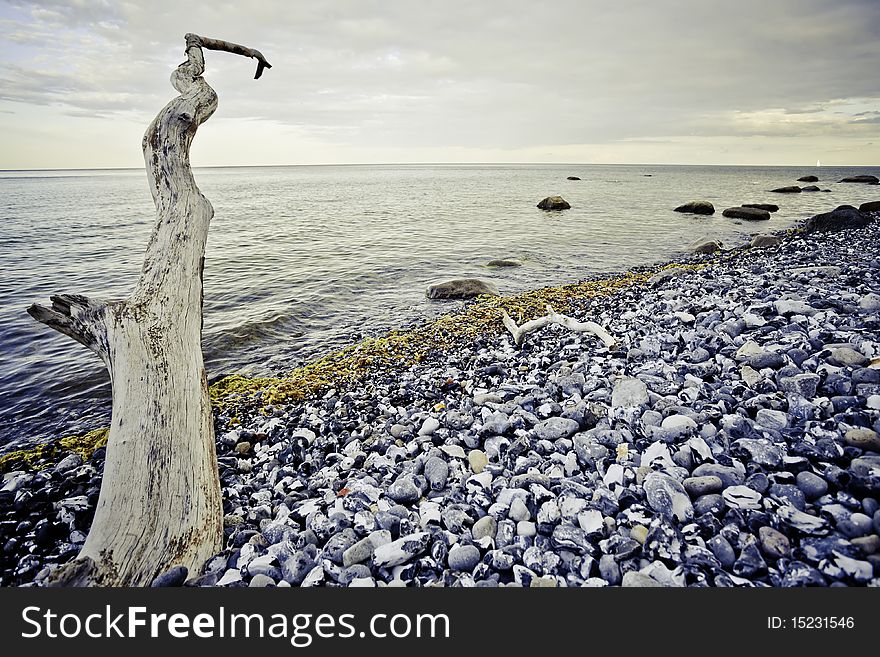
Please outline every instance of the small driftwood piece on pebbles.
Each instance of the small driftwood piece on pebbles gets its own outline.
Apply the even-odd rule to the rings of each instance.
[[[49,585],[88,586],[143,586],[171,568],[183,566],[194,577],[207,559],[222,549],[223,513],[211,408],[201,346],[204,254],[213,207],[195,185],[188,154],[197,129],[217,109],[217,95],[204,78],[203,48],[224,51],[257,59],[256,79],[270,66],[261,52],[229,42],[186,34],[186,60],[173,71],[170,81],[179,94],[161,110],[146,131],[142,145],[149,186],[156,208],[156,222],[147,247],[141,275],[132,294],[123,300],[108,301],[71,294],[51,296],[51,308],[33,304],[27,311],[35,319],[76,340],[98,354],[111,374],[112,412],[102,487],[90,532],[77,558],[49,575]]]
[[[512,335],[517,346],[521,346],[526,336],[531,333],[551,324],[559,324],[574,332],[590,333],[599,338],[609,349],[618,343],[603,327],[592,321],[581,322],[571,317],[555,312],[548,303],[547,308],[548,314],[542,317],[530,320],[519,326],[514,321],[507,312],[503,311],[502,321]]]

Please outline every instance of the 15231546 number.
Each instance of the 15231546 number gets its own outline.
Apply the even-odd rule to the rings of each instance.
[[[853,629],[855,626],[855,621],[853,617],[839,616],[793,616],[789,617],[769,616],[767,619],[767,625],[768,629],[795,629],[799,630],[820,629]]]

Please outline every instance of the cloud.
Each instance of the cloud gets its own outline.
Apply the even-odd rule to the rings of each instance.
[[[874,121],[849,113],[880,102],[880,78],[874,72],[880,53],[880,4],[873,0],[684,1],[640,3],[574,0],[414,3],[401,0],[331,0],[290,3],[282,0],[224,1],[190,7],[177,1],[130,2],[41,0],[9,3],[0,14],[2,61],[0,65],[0,99],[13,104],[53,106],[61,116],[149,117],[170,98],[169,72],[182,59],[183,31],[194,31],[260,48],[274,65],[259,82],[252,81],[253,62],[219,53],[207,53],[208,79],[221,96],[217,119],[257,119],[285,126],[331,145],[363,149],[527,149],[699,136],[766,136],[807,140],[811,134],[875,137]]]

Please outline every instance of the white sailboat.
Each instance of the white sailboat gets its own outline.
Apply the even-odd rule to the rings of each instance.
[[[817,168],[821,166],[821,163],[819,159],[817,159],[816,168],[817,166]]]

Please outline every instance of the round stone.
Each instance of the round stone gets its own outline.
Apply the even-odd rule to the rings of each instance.
[[[832,350],[827,359],[830,364],[840,367],[848,367],[846,366],[859,367],[863,366],[868,363],[868,359],[861,353],[849,347],[841,347]]]
[[[698,498],[704,495],[718,492],[723,489],[723,483],[720,477],[713,475],[706,475],[708,476],[692,477],[688,478],[683,481],[683,485],[688,494],[693,498]]]
[[[766,556],[778,559],[788,556],[790,549],[790,544],[788,539],[785,535],[769,526],[760,527],[758,534],[762,551]]]
[[[801,471],[796,478],[796,484],[803,494],[807,501],[811,501],[819,498],[827,493],[828,489],[828,483],[821,477],[809,471]]]
[[[489,462],[488,457],[485,452],[479,449],[473,449],[468,454],[468,461],[472,471],[477,474],[481,473],[488,463]]]
[[[475,546],[457,544],[450,549],[448,557],[448,563],[451,570],[459,572],[471,572],[477,565],[480,561],[481,557],[479,549]]]
[[[844,437],[844,441],[850,446],[857,447],[864,450],[880,452],[880,437],[877,432],[871,429],[863,428],[858,428],[847,431]]]

